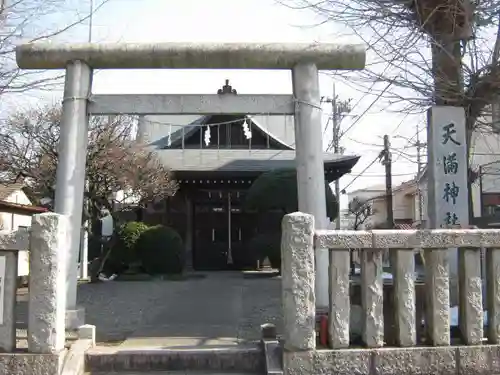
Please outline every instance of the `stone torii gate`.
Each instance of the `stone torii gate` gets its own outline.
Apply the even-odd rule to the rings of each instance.
[[[213,113],[273,113],[286,113],[289,108],[295,116],[296,160],[297,169],[299,210],[315,216],[317,229],[325,229],[327,224],[325,201],[321,115],[318,70],[354,70],[363,69],[365,65],[365,47],[361,45],[347,45],[315,43],[284,44],[280,43],[256,44],[223,43],[219,44],[175,43],[143,44],[67,44],[36,43],[17,46],[16,53],[18,66],[22,69],[66,69],[63,108],[56,182],[55,211],[70,217],[69,241],[70,245],[67,267],[67,309],[66,322],[67,328],[74,328],[83,324],[83,311],[76,306],[77,263],[79,248],[84,187],[88,121],[89,114],[112,114],[111,107],[118,113],[156,114],[161,113],[194,114]],[[222,96],[216,95],[157,95],[113,96],[91,97],[93,69],[285,69],[292,70],[293,96],[253,95]],[[328,263],[333,262],[339,266],[349,267],[349,258],[332,252],[318,251],[316,255],[317,291],[317,307],[324,308],[328,306]],[[279,103],[288,108],[276,109]]]

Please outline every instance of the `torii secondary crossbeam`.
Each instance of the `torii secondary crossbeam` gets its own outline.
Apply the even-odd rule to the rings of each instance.
[[[71,249],[67,267],[67,328],[75,328],[82,324],[81,313],[76,304],[77,268],[85,175],[88,117],[91,110],[89,103],[91,97],[92,69],[288,69],[292,71],[293,94],[295,121],[296,157],[299,210],[314,215],[317,229],[325,229],[327,224],[324,183],[322,132],[318,70],[354,70],[363,69],[365,65],[365,47],[361,45],[345,45],[325,43],[296,43],[292,44],[274,43],[261,44],[227,43],[169,43],[147,44],[126,43],[110,44],[69,44],[36,43],[17,46],[16,53],[18,66],[23,69],[66,69],[59,157],[56,180],[55,209],[57,213],[68,215],[71,223],[69,231]],[[331,260],[339,267],[349,267],[349,255],[344,252],[331,252],[329,257],[328,252],[320,249],[316,254],[316,295],[317,307],[328,307],[328,265]],[[244,106],[244,101],[238,100],[239,105]],[[250,110],[258,111],[254,104]],[[203,110],[210,112],[209,107]]]

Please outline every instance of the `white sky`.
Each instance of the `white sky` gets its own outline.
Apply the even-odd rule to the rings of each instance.
[[[201,42],[235,42],[239,41],[254,42],[290,42],[299,41],[358,42],[346,35],[346,30],[332,22],[320,27],[314,26],[318,21],[312,12],[292,10],[278,4],[273,0],[213,0],[209,1],[193,0],[110,0],[93,18],[93,42],[176,42],[180,41]],[[187,71],[171,70],[135,71],[98,71],[94,79],[94,93],[214,93],[228,78],[239,93],[258,94],[270,94],[291,93],[291,73],[284,71]],[[417,124],[423,125],[421,116],[403,116],[383,111],[383,102],[372,106],[360,120],[355,117],[347,117],[342,124],[343,131],[348,128],[354,121],[358,121],[340,141],[348,154],[357,154],[362,156],[351,175],[341,178],[340,187],[349,191],[384,182],[383,167],[377,162],[351,184],[352,180],[369,165],[381,150],[383,134],[393,136],[392,145],[400,149],[408,145],[408,140],[393,138],[398,135],[407,138],[414,136]],[[338,82],[336,90],[341,99],[352,98],[356,105],[352,114],[363,114],[376,98],[355,91]],[[405,160],[409,155],[398,156],[394,154],[393,185],[409,179],[416,170],[416,163]],[[62,38],[68,41],[88,41],[88,25],[83,25]],[[320,74],[321,96],[332,96],[333,80],[328,74]],[[62,92],[54,91],[43,96],[38,95],[37,100],[56,102],[61,100]],[[325,133],[325,147],[331,137],[332,132],[330,127]],[[410,147],[404,151],[413,157],[416,153],[416,149]],[[341,201],[343,208],[347,203],[347,196],[342,196]],[[330,105],[325,105],[325,125]],[[19,105],[25,97],[16,97],[15,102]],[[81,0],[82,11],[90,8]],[[420,134],[425,138],[425,131]]]

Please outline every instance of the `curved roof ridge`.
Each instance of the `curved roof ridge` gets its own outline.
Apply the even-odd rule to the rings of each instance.
[[[286,143],[277,137],[271,132],[267,129],[265,128],[259,123],[255,120],[255,118],[250,115],[246,115],[245,118],[246,118],[253,122],[256,127],[260,130],[267,135],[271,137],[277,142],[284,146],[289,148],[292,150],[296,149],[293,146]]]

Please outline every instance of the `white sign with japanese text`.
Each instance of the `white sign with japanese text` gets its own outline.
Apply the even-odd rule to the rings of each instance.
[[[454,228],[467,227],[469,223],[467,172],[467,160],[465,114],[463,107],[436,106],[428,110],[428,208],[429,228]],[[458,249],[449,249],[448,259],[450,278],[450,302],[452,306],[458,303],[457,287],[458,279]]]
[[[428,170],[429,174],[428,187],[428,208],[430,228],[448,228],[467,227],[469,223],[467,173],[467,160],[465,114],[463,107],[436,106],[429,109],[428,114]]]
[[[0,325],[4,325],[4,315],[5,295],[5,288],[6,266],[6,256],[0,256]]]

